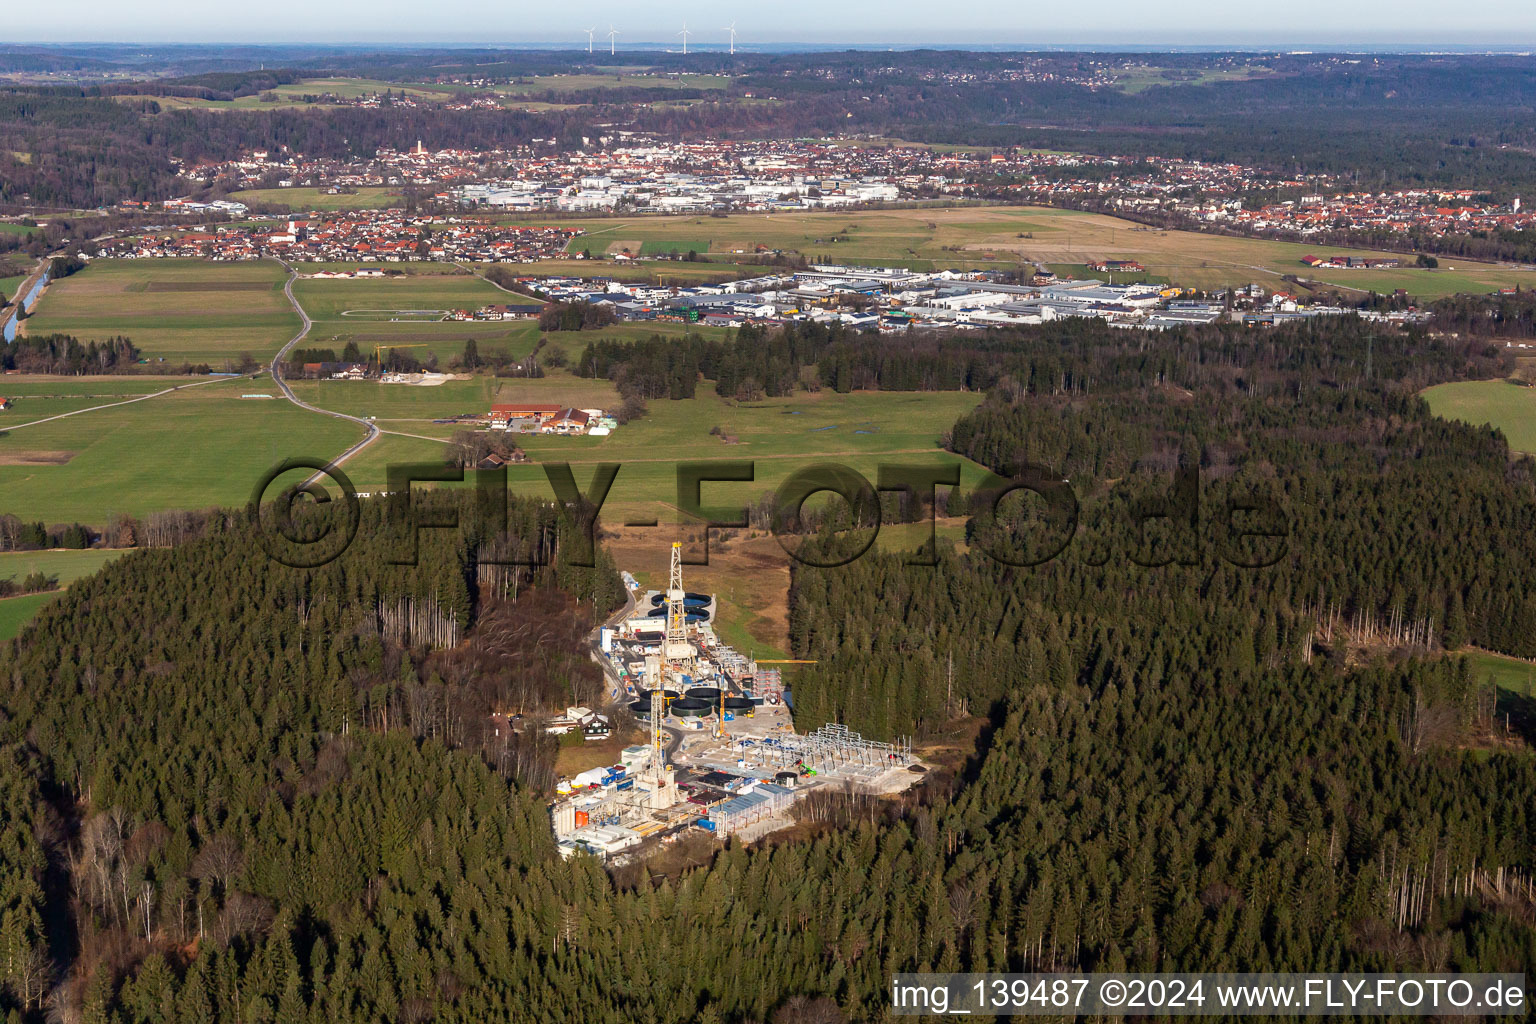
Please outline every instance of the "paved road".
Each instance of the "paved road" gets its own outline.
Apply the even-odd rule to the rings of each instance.
[[[592,656],[602,668],[608,691],[607,698],[612,705],[625,702],[627,696],[624,692],[621,681],[613,669],[611,660],[600,651],[601,628],[615,626],[630,616],[634,611],[636,604],[633,592],[625,587],[626,598],[624,606],[611,615],[588,635],[588,642],[591,648]]]
[[[298,399],[282,376],[280,365],[290,351],[307,336],[314,323],[293,295],[292,285],[297,276],[297,270],[285,264],[281,264],[290,272],[284,286],[284,293],[296,313],[300,316],[302,324],[300,331],[288,341],[272,360],[271,373],[274,381],[287,399],[297,406],[308,411],[356,423],[366,428],[368,432],[363,440],[352,446],[331,461],[330,466],[337,467],[377,440],[381,433],[378,427],[370,420],[318,407]]]

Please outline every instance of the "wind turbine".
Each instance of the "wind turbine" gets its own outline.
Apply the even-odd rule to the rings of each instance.
[[[617,32],[611,22],[607,36],[610,43],[610,55],[615,54],[615,41]]]
[[[682,37],[683,45],[682,54],[687,55],[687,40],[690,33],[686,26],[686,22],[684,22],[682,30],[678,34]]]
[[[588,52],[590,55],[593,51],[593,40],[596,27],[592,27],[586,30],[585,30],[588,37]]]
[[[734,55],[734,44],[736,33],[736,24],[733,20],[732,24],[725,29],[730,35],[730,47],[729,51],[731,55]]]

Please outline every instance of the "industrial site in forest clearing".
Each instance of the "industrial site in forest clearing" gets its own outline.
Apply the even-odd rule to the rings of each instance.
[[[787,709],[793,699],[773,661],[749,659],[719,640],[712,625],[717,606],[713,595],[688,592],[683,585],[682,544],[673,543],[667,590],[643,592],[626,572],[627,607],[600,631],[597,654],[614,703],[624,703],[647,731],[648,742],[625,747],[620,764],[594,768],[560,781],[550,815],[562,856],[586,853],[607,859],[630,858],[650,845],[672,841],[693,830],[724,839],[752,840],[792,824],[791,809],[800,798],[822,787],[876,794],[906,789],[927,770],[913,754],[909,740],[887,743],[868,740],[838,723],[829,723],[807,734],[796,734]],[[576,707],[568,711],[566,723],[602,721],[604,717]]]

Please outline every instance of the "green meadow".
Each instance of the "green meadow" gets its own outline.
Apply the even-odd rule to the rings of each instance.
[[[143,397],[169,389],[192,385],[205,386],[208,378],[140,375],[97,377],[67,377],[32,375],[7,375],[0,383],[0,391],[11,399],[11,408],[0,413],[0,431],[44,418]]]
[[[470,273],[455,275],[405,275],[377,278],[345,279],[324,279],[300,278],[293,286],[293,293],[307,313],[315,320],[338,320],[346,311],[383,310],[432,310],[476,309],[486,305],[511,301],[514,297]]]
[[[300,187],[244,190],[233,194],[231,198],[251,206],[268,206],[286,209],[291,212],[322,211],[341,211],[363,209],[384,209],[404,205],[404,197],[398,188],[375,187],[367,186],[343,193],[333,193],[321,188]]]
[[[722,75],[671,73],[645,74],[615,69],[614,74],[578,73],[533,77],[493,88],[496,92],[509,97],[519,97],[541,94],[547,91],[562,92],[588,91],[611,88],[670,89],[700,89],[723,90],[731,83],[731,76]]]
[[[1513,451],[1536,454],[1536,388],[1520,385],[1507,380],[1490,380],[1448,383],[1426,389],[1422,394],[1435,415],[1480,426],[1486,425],[1501,429]]]
[[[747,404],[720,400],[705,383],[694,400],[653,400],[645,417],[619,427],[609,437],[513,435],[535,465],[509,467],[509,484],[520,493],[553,496],[540,463],[569,463],[579,486],[585,491],[599,462],[622,465],[604,508],[607,521],[676,520],[676,464],[684,461],[745,460],[755,463],[753,482],[708,484],[704,504],[739,508],[778,486],[797,470],[813,464],[833,463],[854,469],[873,482],[880,464],[933,465],[960,462],[963,467],[962,487],[975,486],[983,469],[939,448],[942,433],[980,402],[981,394],[954,392],[865,392],[846,394],[825,391]],[[454,427],[410,424],[397,420],[379,426],[421,436],[385,436],[344,467],[360,491],[384,489],[389,463],[440,460]],[[514,383],[499,391],[494,401],[555,403],[609,409],[618,403],[611,385],[561,375]],[[331,407],[360,412],[365,407],[322,385],[316,391]],[[397,412],[427,399],[379,397]],[[452,406],[459,396],[449,394],[442,408]]]
[[[1529,662],[1480,650],[1471,649],[1460,653],[1467,658],[1474,682],[1492,682],[1497,688],[1528,697],[1536,699],[1536,664]]]
[[[1280,278],[1291,275],[1364,291],[1390,292],[1400,287],[1412,295],[1431,298],[1458,292],[1487,292],[1514,285],[1536,286],[1536,272],[1444,258],[1439,270],[1312,270],[1300,262],[1305,255],[1379,255],[1412,261],[1410,256],[1261,239],[1154,229],[1109,216],[1055,208],[976,205],[956,207],[916,207],[878,211],[739,213],[723,217],[679,216],[580,218],[560,222],[586,231],[567,248],[604,253],[613,242],[640,243],[642,253],[688,250],[707,237],[709,258],[723,262],[764,249],[791,252],[839,263],[905,266],[915,270],[1017,267],[1029,262],[1078,267],[1102,259],[1131,259],[1142,263],[1151,279],[1202,288],[1258,282],[1274,290],[1289,288]]]
[[[115,512],[138,516],[165,509],[244,505],[261,475],[275,463],[291,456],[333,457],[363,436],[360,426],[307,412],[279,399],[245,399],[242,394],[275,394],[270,381],[230,380],[190,388],[135,404],[97,411],[31,427],[10,429],[0,436],[0,491],[5,497],[5,511],[27,519],[55,523],[77,521],[103,526]]]
[[[473,338],[483,354],[499,348],[518,360],[531,352],[539,337],[535,321],[442,321],[438,311],[473,310],[489,305],[528,301],[471,274],[411,274],[381,278],[330,280],[301,279],[295,282],[292,293],[315,323],[303,344],[307,347],[329,347],[339,351],[353,340],[366,355],[379,346],[398,346],[420,360],[435,353],[441,365],[462,353],[467,340]]]
[[[151,368],[206,362],[216,370],[247,352],[260,361],[267,360],[298,330],[300,323],[281,290],[286,271],[275,261],[214,262],[198,259],[94,260],[86,269],[49,285],[22,330],[31,335],[66,333],[88,341],[123,335],[132,339]]]
[[[17,597],[0,599],[0,642],[11,639],[19,634],[26,623],[30,621],[44,605],[58,596],[56,592],[46,592]]]
[[[0,553],[0,580],[11,578],[18,582],[34,572],[41,572],[57,580],[60,586],[66,586],[76,580],[92,574],[109,562],[123,555],[126,551],[119,549],[96,549],[74,550],[55,549],[51,550]]]

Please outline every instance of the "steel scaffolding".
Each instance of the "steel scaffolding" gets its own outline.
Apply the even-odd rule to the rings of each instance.
[[[905,768],[916,762],[911,752],[911,739],[904,738],[893,744],[865,739],[844,725],[832,723],[804,736],[788,736],[777,738],[772,745],[765,744],[758,746],[759,756],[781,768],[800,766],[813,770],[820,776],[865,780],[873,779],[891,768]]]

